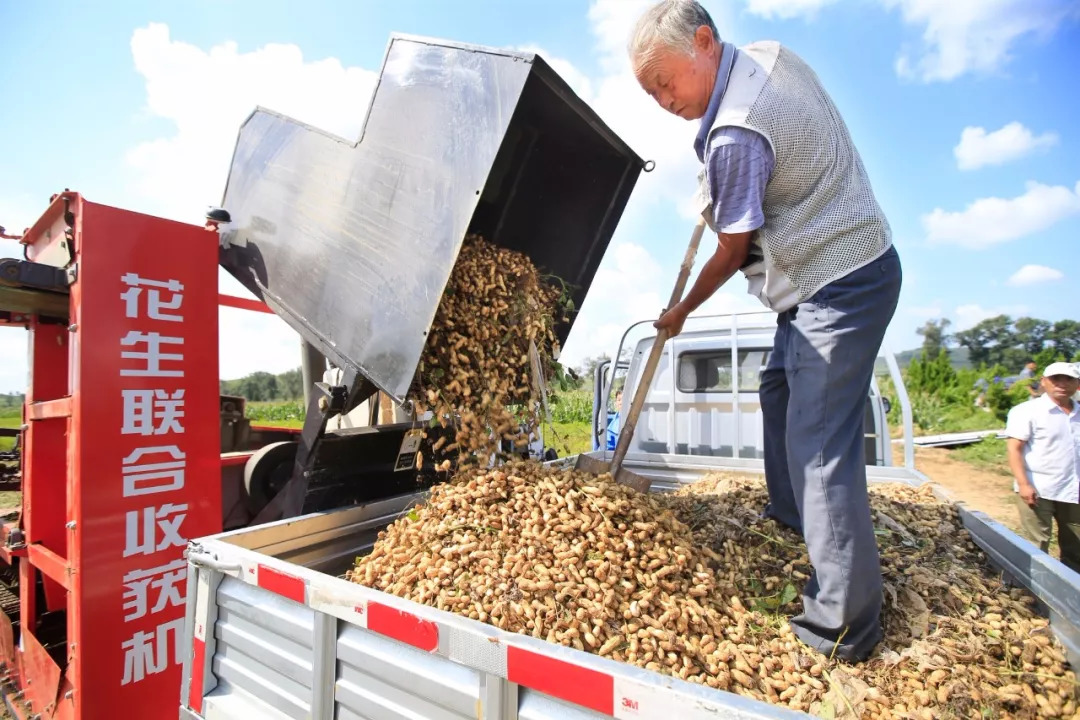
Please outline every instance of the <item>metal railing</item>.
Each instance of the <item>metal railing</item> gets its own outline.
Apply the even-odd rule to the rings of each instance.
[[[689,316],[686,323],[724,319],[729,321],[698,329],[688,329],[685,324],[680,335],[668,341],[669,344],[696,332],[710,331],[729,334],[732,369],[732,399],[735,434],[733,442],[733,458],[740,459],[742,425],[738,368],[739,334],[756,331],[776,331],[776,314],[770,310],[745,311]],[[599,421],[606,413],[617,371],[621,369],[632,370],[633,359],[620,360],[632,331],[646,324],[653,324],[657,318],[650,318],[631,323],[622,334],[613,359],[598,364],[594,373],[593,446],[603,451],[607,444],[599,440],[606,434],[606,422]],[[903,467],[915,472],[912,410],[898,363],[890,350],[884,342],[877,356],[884,359],[896,392],[902,415],[904,459]],[[669,448],[672,453],[676,451],[675,400],[673,395],[669,420]],[[891,453],[887,420],[881,428],[875,420],[875,429],[882,437],[886,453]],[[743,323],[742,319],[756,316],[763,319]],[[605,379],[605,371],[609,366],[611,370]],[[876,378],[871,384],[877,388]]]

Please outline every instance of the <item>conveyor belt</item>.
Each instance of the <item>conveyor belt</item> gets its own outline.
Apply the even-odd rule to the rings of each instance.
[[[0,608],[13,622],[19,620],[20,604],[19,597],[10,589],[4,585],[0,585]]]
[[[26,261],[22,261],[10,258],[2,258],[0,262],[0,313],[7,315],[37,315],[59,320],[66,320],[69,313],[69,298],[66,285],[62,280],[64,276],[63,270]]]

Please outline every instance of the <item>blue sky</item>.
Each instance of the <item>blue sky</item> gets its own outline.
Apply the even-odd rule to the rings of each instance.
[[[605,350],[611,353],[625,324],[655,315],[669,293],[693,223],[686,210],[698,165],[690,144],[695,127],[656,108],[634,84],[622,55],[626,32],[644,3],[639,0],[419,0],[287,3],[222,0],[215,2],[117,2],[70,5],[60,12],[48,4],[0,2],[0,99],[0,222],[10,230],[31,224],[52,193],[69,186],[92,200],[196,223],[220,197],[237,126],[256,103],[349,137],[357,134],[390,32],[403,32],[540,52],[643,157],[657,160],[657,172],[641,177],[565,351],[570,364]],[[1080,224],[1080,85],[1075,74],[1080,54],[1080,2],[1069,0],[706,0],[724,36],[738,44],[773,38],[791,47],[814,67],[844,114],[890,222],[904,263],[905,287],[886,343],[896,351],[919,344],[915,329],[928,318],[947,317],[960,329],[998,312],[1051,319],[1078,318],[1077,239]],[[296,338],[277,318],[222,311],[222,375],[230,377],[257,369],[280,371],[298,364]],[[0,332],[0,392],[25,386],[25,332],[3,328]],[[758,308],[737,275],[706,308],[715,311]],[[13,256],[18,248],[0,241],[0,256]],[[222,277],[222,288],[238,293],[236,284]]]

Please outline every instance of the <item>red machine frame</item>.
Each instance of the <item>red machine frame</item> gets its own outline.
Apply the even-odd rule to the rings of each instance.
[[[77,192],[56,194],[47,210],[22,239],[29,260],[67,269],[69,314],[67,324],[34,315],[12,316],[4,323],[28,328],[30,369],[23,423],[22,503],[18,518],[0,527],[0,560],[17,569],[19,581],[18,641],[11,617],[0,616],[0,662],[4,663],[3,696],[18,719],[90,720],[123,714],[145,720],[177,717],[184,647],[180,647],[188,587],[183,553],[188,539],[222,531],[222,469],[238,471],[252,451],[221,453],[218,363],[218,305],[270,313],[261,302],[218,294],[218,236],[206,229],[85,201]]]

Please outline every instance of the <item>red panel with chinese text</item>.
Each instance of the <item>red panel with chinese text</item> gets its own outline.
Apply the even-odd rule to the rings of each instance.
[[[127,708],[142,720],[175,719],[180,700],[186,570],[183,554],[187,540],[221,531],[216,235],[199,227],[83,202],[81,234],[76,243],[79,264],[78,281],[72,289],[78,316],[73,318],[73,442],[76,527],[72,561],[76,568],[78,608],[70,626],[77,702],[82,719],[113,717],[118,708]]]

